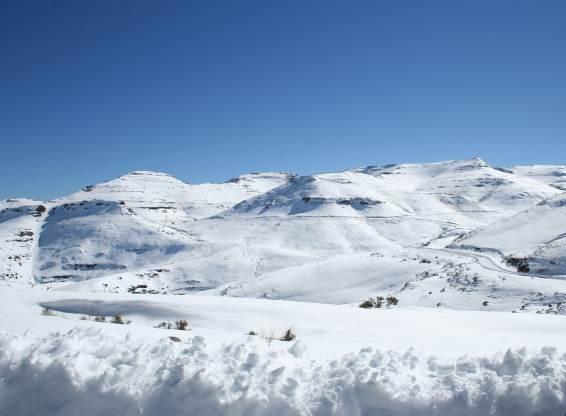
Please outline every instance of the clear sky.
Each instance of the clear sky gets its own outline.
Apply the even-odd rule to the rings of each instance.
[[[0,197],[25,196],[43,199],[54,198],[134,170],[146,169],[164,171],[189,182],[220,181],[249,171],[291,171],[302,174],[367,165],[481,157],[495,165],[542,163],[566,164],[566,0],[413,1],[251,0],[156,1],[129,0],[51,1],[4,0],[0,2]]]

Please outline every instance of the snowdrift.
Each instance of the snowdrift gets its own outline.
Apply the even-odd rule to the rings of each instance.
[[[119,337],[109,336],[97,329],[77,329],[64,333],[56,333],[42,339],[30,333],[22,336],[0,334],[0,414],[33,416],[76,415],[94,416],[103,414],[144,415],[293,415],[483,416],[487,415],[518,416],[562,415],[566,404],[566,356],[559,355],[553,347],[530,353],[523,349],[481,358],[462,357],[448,360],[412,352],[380,351],[369,347],[331,361],[302,359],[306,349],[299,341],[282,350],[274,351],[251,337],[247,342],[210,348],[202,336],[194,336],[180,342],[172,342],[169,338],[139,344],[129,336]]]

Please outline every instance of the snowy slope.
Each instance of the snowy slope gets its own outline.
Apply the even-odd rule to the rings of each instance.
[[[343,172],[323,174],[296,178],[288,183],[262,195],[247,200],[222,213],[221,217],[281,217],[298,216],[321,217],[365,217],[383,234],[407,244],[405,224],[410,224],[413,229],[417,223],[420,233],[417,242],[426,242],[440,237],[472,230],[480,226],[494,222],[532,206],[537,203],[560,193],[557,189],[532,179],[490,167],[480,159],[427,164],[395,165],[357,169]]]
[[[433,163],[389,165],[305,176],[273,173],[243,175],[221,184],[191,185],[159,172],[138,171],[47,203],[48,212],[37,222],[37,231],[28,247],[28,261],[21,275],[61,290],[123,293],[189,293],[201,291],[212,294],[339,303],[359,302],[368,296],[394,294],[410,304],[459,309],[480,309],[487,299],[492,310],[540,310],[539,306],[527,307],[545,298],[559,303],[561,288],[536,281],[520,284],[514,268],[505,264],[496,256],[487,260],[465,251],[459,254],[443,249],[456,239],[455,247],[477,234],[493,232],[506,244],[516,244],[516,235],[507,236],[501,229],[508,221],[521,222],[532,239],[544,229],[559,231],[538,241],[526,242],[524,249],[545,259],[546,276],[563,272],[549,262],[561,261],[561,209],[551,209],[555,216],[544,214],[546,226],[522,216],[531,209],[535,218],[545,207],[542,201],[559,201],[561,191],[537,179],[490,166],[480,159]],[[0,228],[8,237],[23,226],[5,221]],[[500,245],[484,243],[482,247],[500,248],[506,255],[515,253]],[[527,227],[538,228],[535,234]],[[519,229],[515,223],[508,228]]]
[[[86,187],[81,191],[70,196],[53,201],[39,240],[37,269],[35,273],[37,279],[46,282],[66,280],[82,280],[128,270],[136,270],[147,265],[191,259],[210,250],[205,243],[196,243],[184,228],[201,216],[209,216],[248,197],[268,190],[285,182],[290,175],[274,173],[244,175],[222,184],[189,185],[166,174],[147,171],[138,171],[99,185]],[[178,259],[181,252],[185,255]]]
[[[566,191],[566,166],[552,165],[533,165],[531,166],[516,166],[512,168],[512,171],[516,173],[539,181],[553,186],[561,190]]]
[[[0,201],[0,284],[25,284],[30,285],[34,284],[33,275],[34,258],[39,232],[45,213],[41,212],[41,202],[25,199],[14,199],[10,200]]]
[[[147,264],[158,263],[164,258],[170,257],[183,250],[188,250],[191,237],[183,233],[147,220],[138,216],[124,205],[111,201],[90,200],[77,203],[68,203],[52,207],[49,211],[42,228],[38,243],[36,267],[36,279],[44,282],[58,280],[81,280],[87,276],[93,277]]]
[[[390,165],[303,176],[274,173],[244,175],[221,184],[190,185],[160,172],[138,171],[53,201],[10,200],[0,201],[0,415],[239,415],[537,416],[562,414],[566,406],[566,278],[566,194],[560,190],[561,167],[492,168],[480,159],[434,163]],[[358,308],[361,301],[378,296],[394,296],[399,304],[370,309]],[[529,272],[521,271],[507,257],[528,260]],[[170,329],[178,320],[188,320],[189,331]],[[290,342],[280,340],[289,328],[297,337]],[[111,323],[117,313],[126,324]]]
[[[358,169],[342,172],[315,175],[297,178],[286,185],[237,205],[224,215],[257,215],[270,216],[274,215],[373,216],[416,215],[427,217],[460,213],[474,215],[494,212],[503,214],[517,212],[561,192],[535,180],[490,167],[480,159],[463,160],[429,164],[395,165]]]
[[[454,206],[457,210],[473,214],[478,207],[483,211],[493,211],[506,213],[517,212],[530,206],[535,203],[559,193],[556,189],[543,185],[538,181],[513,173],[509,169],[493,168],[479,158],[426,164],[398,165],[363,169],[362,171],[375,176],[381,180],[384,186],[418,194],[423,197],[428,194],[438,195],[443,203]],[[426,205],[423,210],[423,215],[431,215]]]
[[[10,415],[101,414],[144,415],[340,415],[438,416],[457,415],[535,416],[561,414],[566,403],[565,318],[561,316],[524,315],[492,312],[465,312],[401,307],[382,310],[366,310],[343,306],[219,297],[139,296],[135,301],[128,295],[74,294],[72,298],[63,293],[32,290],[6,291],[6,301],[0,308],[0,411]],[[154,328],[161,322],[170,322],[187,318],[190,332]],[[298,338],[288,343],[277,339],[290,326]],[[111,317],[119,312],[130,325],[110,324]],[[42,316],[41,307],[51,308],[51,316]],[[106,322],[95,322],[94,317],[107,316]],[[258,335],[246,335],[253,329]]]
[[[496,250],[503,255],[518,258],[527,258],[530,266],[531,272],[539,274],[554,275],[566,275],[566,193],[544,201],[533,207],[492,226],[481,229],[458,240],[454,245],[468,246]]]
[[[89,185],[79,192],[58,200],[59,203],[79,202],[93,200],[112,201],[117,202],[122,201],[138,214],[146,216],[155,221],[170,225],[196,219],[210,216],[244,200],[267,191],[284,183],[292,176],[284,173],[260,173],[243,175],[221,184],[204,184],[192,185],[181,181],[165,173],[146,171],[135,171],[114,180],[95,185]]]

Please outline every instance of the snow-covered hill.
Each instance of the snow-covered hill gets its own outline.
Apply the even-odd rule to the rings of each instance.
[[[161,172],[138,171],[46,203],[23,199],[0,201],[0,414],[21,415],[86,414],[163,415],[322,415],[537,416],[559,414],[566,408],[566,324],[566,197],[562,181],[566,166],[495,168],[478,159],[435,163],[390,165],[303,176],[280,173],[247,174],[219,184],[190,185]],[[184,319],[189,329],[176,329]],[[358,308],[362,301],[374,308]]]
[[[512,168],[512,171],[520,175],[526,176],[548,184],[566,192],[566,166],[546,165],[533,165],[531,166],[516,166]]]
[[[36,247],[41,225],[45,216],[46,207],[38,201],[26,199],[11,199],[0,202],[0,282],[16,282],[28,285],[33,284],[33,273],[34,257],[37,251]]]
[[[495,168],[477,159],[432,163],[377,166],[304,176],[281,173],[257,173],[240,176],[224,183],[192,185],[160,172],[138,171],[104,183],[88,186],[73,195],[44,203],[46,213],[35,211],[40,202],[21,200],[3,203],[0,221],[2,280],[10,285],[23,282],[61,290],[124,293],[196,293],[351,304],[373,295],[395,295],[407,304],[442,308],[540,311],[543,302],[560,303],[566,290],[561,281],[525,280],[509,257],[530,257],[530,275],[556,276],[564,273],[564,194],[553,180],[561,167]]]
[[[496,224],[482,228],[459,239],[455,244],[467,247],[494,250],[508,258],[507,262],[512,263],[520,260],[525,268],[525,272],[552,276],[557,275],[566,275],[566,194],[562,194],[541,202],[533,207],[519,213]]]
[[[170,225],[181,224],[187,221],[211,216],[228,208],[239,202],[270,190],[287,182],[293,175],[282,173],[259,173],[243,175],[219,184],[204,184],[190,185],[167,174],[149,171],[136,171],[113,180],[96,185],[85,186],[81,191],[55,201],[59,203],[69,203],[96,200],[117,202],[122,201],[139,215],[144,216],[151,220]]]

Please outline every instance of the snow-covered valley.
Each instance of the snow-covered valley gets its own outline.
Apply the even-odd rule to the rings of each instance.
[[[480,158],[436,163],[376,166],[305,176],[283,173],[252,173],[217,184],[188,184],[161,172],[138,171],[98,185],[88,185],[72,195],[50,201],[11,199],[0,203],[0,415],[142,414],[445,415],[559,415],[566,411],[566,241],[566,196],[563,182],[566,166],[492,167]],[[84,410],[85,400],[101,404]],[[359,308],[361,302],[379,307]],[[186,319],[188,328],[176,329]],[[29,401],[23,390],[37,398]]]

